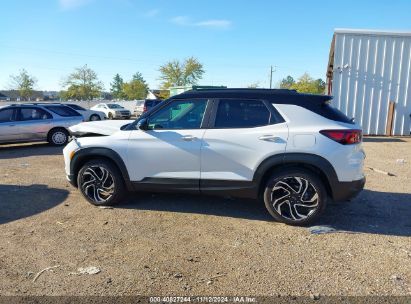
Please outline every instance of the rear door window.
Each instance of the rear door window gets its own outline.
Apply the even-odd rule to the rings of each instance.
[[[40,108],[32,107],[25,107],[19,109],[19,114],[18,116],[20,121],[37,120],[51,119],[52,118],[51,114]]]
[[[65,106],[45,106],[45,108],[59,115],[59,116],[66,117],[81,116],[81,114],[70,108]]]
[[[220,99],[218,106],[214,126],[216,128],[246,128],[262,126],[270,124],[271,113],[266,106],[263,101],[259,100],[224,99]]]
[[[73,109],[76,110],[82,111],[86,111],[86,109],[78,105],[74,104],[69,104],[66,106],[68,106]]]

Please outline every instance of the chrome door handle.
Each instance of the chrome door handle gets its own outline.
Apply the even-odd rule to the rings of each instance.
[[[281,141],[281,138],[274,135],[263,135],[259,137],[260,140],[273,141],[277,142]]]
[[[182,136],[182,140],[187,141],[192,141],[196,139],[196,137],[191,135],[184,135],[186,136]]]

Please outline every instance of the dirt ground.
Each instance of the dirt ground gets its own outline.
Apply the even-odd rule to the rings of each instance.
[[[65,179],[61,149],[41,144],[0,146],[0,295],[296,295],[411,295],[411,138],[365,138],[366,166],[396,174],[391,176],[366,169],[367,179],[366,189],[354,201],[341,204],[330,204],[318,225],[326,225],[335,229],[334,233],[313,234],[309,228],[293,227],[273,222],[261,203],[245,200],[185,195],[155,194],[131,194],[127,201],[114,209],[99,209],[85,202],[77,190],[71,187]],[[96,274],[80,274],[79,268],[96,266],[101,271]],[[36,276],[42,269],[56,266]]]

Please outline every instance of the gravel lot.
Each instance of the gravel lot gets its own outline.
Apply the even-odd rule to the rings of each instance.
[[[334,233],[312,234],[309,228],[293,227],[273,222],[261,203],[245,200],[170,194],[134,194],[123,204],[113,209],[99,209],[88,204],[65,180],[61,149],[42,144],[0,146],[0,295],[297,295],[411,295],[411,138],[372,138],[365,138],[366,166],[390,172],[397,176],[389,176],[367,169],[366,190],[352,202],[340,204],[330,204],[319,225],[328,225],[335,229]],[[95,274],[80,274],[78,268],[97,266],[101,272]],[[44,272],[34,280],[37,273],[43,268],[58,266]],[[404,164],[396,159],[405,159]]]

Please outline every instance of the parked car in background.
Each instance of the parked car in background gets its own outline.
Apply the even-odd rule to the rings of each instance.
[[[365,181],[363,167],[365,155],[362,146],[362,134],[360,126],[339,111],[329,105],[330,96],[303,94],[290,90],[246,89],[203,89],[189,91],[172,97],[133,122],[100,122],[87,122],[69,128],[79,134],[101,134],[97,136],[75,138],[64,148],[65,167],[68,180],[78,188],[86,199],[94,205],[111,205],[120,202],[127,191],[176,191],[194,193],[228,195],[262,200],[271,216],[278,221],[293,225],[307,225],[313,223],[323,212],[330,198],[337,202],[351,199],[363,189]]]
[[[68,127],[72,126],[84,121],[83,116],[67,106],[56,104],[18,104],[7,106],[0,108],[0,143],[28,142],[35,141],[47,141],[54,145],[64,145],[68,142],[69,136]]]
[[[115,103],[100,103],[95,106],[91,108],[91,110],[104,112],[108,119],[129,119],[131,116],[131,112],[120,105]]]
[[[135,104],[133,112],[134,116],[138,117],[141,116],[144,110],[144,108],[145,100],[137,100]]]
[[[147,99],[143,101],[137,101],[134,110],[134,114],[137,118],[138,117],[147,112],[162,102],[162,100],[160,99]]]
[[[63,104],[78,112],[82,115],[85,121],[96,121],[103,120],[107,118],[106,114],[102,111],[89,110],[82,107],[76,104],[69,103],[65,103]]]
[[[152,100],[145,100],[144,106],[143,109],[143,113],[145,113],[149,111],[156,106],[162,102],[164,100],[158,99],[154,99]]]

